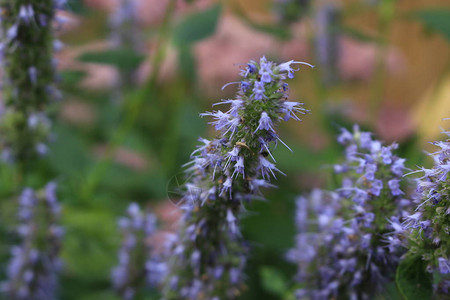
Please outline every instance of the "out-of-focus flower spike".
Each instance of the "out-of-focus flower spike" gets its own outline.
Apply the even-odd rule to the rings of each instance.
[[[0,292],[9,299],[26,300],[46,300],[57,299],[58,289],[58,275],[61,270],[62,263],[59,257],[59,251],[61,247],[61,242],[64,232],[63,228],[59,224],[60,213],[61,211],[56,195],[56,183],[50,182],[45,187],[43,191],[36,191],[30,188],[24,189],[19,199],[19,207],[18,216],[21,223],[17,229],[22,241],[20,245],[13,247],[11,251],[12,257],[9,263],[7,274],[8,277],[6,281],[0,284]]]
[[[359,126],[354,126],[353,132],[342,128],[337,141],[346,147],[346,160],[335,168],[342,179],[341,187],[334,192],[313,191],[309,197],[301,197],[297,202],[297,217],[305,218],[306,213],[298,210],[306,210],[317,223],[316,227],[311,226],[307,232],[303,222],[298,227],[297,246],[289,252],[288,258],[299,265],[298,282],[304,287],[296,293],[298,299],[370,299],[373,295],[383,292],[386,282],[393,279],[396,267],[405,251],[402,240],[404,229],[402,222],[406,222],[411,202],[403,197],[404,192],[400,189],[408,184],[403,175],[405,160],[396,156],[392,151],[397,145],[383,146],[381,142],[373,140],[370,133],[360,131]],[[302,203],[309,198],[310,205],[316,204],[313,210]],[[416,223],[416,219],[410,222]]]
[[[118,225],[122,234],[122,244],[118,254],[118,260],[119,264],[112,270],[111,276],[114,288],[119,295],[125,300],[133,300],[136,294],[140,294],[147,286],[154,287],[160,283],[166,272],[166,265],[161,256],[155,250],[151,243],[156,231],[156,217],[152,214],[143,212],[137,203],[131,203],[127,210],[127,216],[119,219]]]

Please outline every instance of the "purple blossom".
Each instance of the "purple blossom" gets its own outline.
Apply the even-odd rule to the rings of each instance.
[[[400,180],[398,179],[390,179],[392,180],[388,181],[388,185],[390,189],[393,196],[398,196],[403,194],[403,193],[400,189]]]
[[[34,17],[34,11],[32,6],[30,5],[22,5],[20,8],[18,18],[26,23],[29,23]]]
[[[281,111],[284,115],[283,120],[287,121],[291,118],[295,119],[293,120],[301,121],[301,120],[296,114],[296,113],[305,114],[310,112],[302,107],[303,103],[284,101],[282,106]]]
[[[367,180],[372,181],[375,179],[375,174],[377,170],[377,165],[372,163],[370,163],[365,166],[365,173],[364,175]]]
[[[265,89],[264,82],[259,81],[255,81],[253,90],[253,94],[252,95],[255,100],[261,100],[264,98],[266,98],[265,91]]]
[[[441,274],[450,274],[450,260],[443,257],[439,257],[438,260],[439,266],[439,270]]]
[[[314,68],[314,66],[308,63],[291,60],[291,61],[286,62],[279,65],[278,65],[277,69],[278,67],[279,72],[287,72],[288,74],[288,78],[292,79],[294,76],[293,72],[296,71],[298,71],[298,69],[293,69],[291,65],[296,64],[301,64],[306,65],[312,68]]]
[[[261,117],[259,121],[259,124],[255,132],[256,134],[256,131],[261,130],[274,131],[273,127],[273,123],[271,119],[266,112],[262,112],[261,115]]]
[[[405,168],[404,166],[405,160],[400,158],[396,160],[395,160],[391,167],[391,172],[398,176],[402,176],[403,172]]]
[[[271,62],[267,62],[267,59],[263,56],[260,60],[260,66],[259,73],[261,77],[261,82],[265,83],[269,83],[272,81],[272,77],[271,76],[273,73],[272,68],[272,64]]]
[[[370,190],[371,193],[376,196],[380,196],[380,193],[383,187],[383,183],[382,180],[378,179],[377,179],[373,181]]]

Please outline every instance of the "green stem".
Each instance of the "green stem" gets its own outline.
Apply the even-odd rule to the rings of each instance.
[[[153,68],[149,79],[143,88],[138,94],[134,94],[127,103],[128,108],[126,108],[127,112],[124,119],[113,136],[102,159],[97,163],[89,173],[85,182],[82,188],[81,197],[85,200],[89,200],[106,172],[111,164],[112,158],[116,151],[123,142],[132,128],[133,128],[148,95],[153,92],[156,85],[157,79],[161,65],[165,57],[165,51],[169,37],[176,1],[172,0],[168,4],[158,36],[156,52],[153,59]]]
[[[379,19],[378,23],[379,45],[377,49],[375,70],[375,74],[371,86],[369,109],[369,122],[374,128],[381,108],[383,97],[384,99],[386,76],[387,76],[386,67],[386,61],[389,38],[392,22],[395,17],[395,8],[396,0],[383,0],[378,7]]]

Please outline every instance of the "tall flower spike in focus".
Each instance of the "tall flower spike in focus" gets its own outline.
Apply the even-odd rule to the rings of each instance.
[[[60,96],[55,86],[55,62],[53,58],[53,53],[60,48],[60,42],[53,38],[53,29],[55,18],[55,11],[65,4],[65,0],[44,0],[40,1],[18,0],[0,0],[1,15],[1,43],[2,53],[1,62],[3,71],[2,94],[4,107],[1,112],[0,133],[0,146],[3,159],[10,161],[16,161],[25,167],[36,157],[46,153],[50,129],[50,122],[46,114],[49,103]]]
[[[151,244],[153,238],[156,231],[156,218],[153,214],[142,212],[138,204],[134,203],[129,205],[127,212],[128,216],[119,219],[118,224],[122,232],[123,240],[118,256],[119,265],[114,268],[112,272],[112,280],[114,288],[123,300],[139,299],[143,297],[142,290],[147,286],[156,286],[164,276],[165,269],[165,265],[156,254]]]
[[[256,198],[261,198],[261,188],[272,187],[269,180],[282,172],[275,166],[271,151],[274,145],[282,142],[276,130],[278,124],[291,118],[300,120],[298,115],[308,113],[301,103],[286,101],[288,94],[288,86],[284,79],[292,78],[296,67],[309,64],[291,61],[278,65],[262,57],[259,62],[250,61],[241,72],[242,80],[233,84],[239,84],[239,90],[235,99],[225,100],[214,105],[230,105],[225,111],[219,110],[202,114],[213,118],[210,124],[214,125],[218,136],[213,140],[200,139],[202,144],[194,151],[188,172],[189,182],[185,184],[185,192],[180,205],[184,212],[180,231],[173,245],[168,275],[166,279],[164,294],[165,299],[189,299],[202,300],[235,299],[245,287],[243,271],[246,262],[247,246],[240,233],[239,227],[240,215],[244,204]]]
[[[450,294],[450,174],[450,139],[434,142],[433,144],[439,148],[436,152],[428,154],[434,161],[433,167],[429,169],[423,168],[413,173],[422,173],[421,177],[417,179],[417,184],[418,206],[414,213],[410,215],[404,223],[409,239],[409,255],[421,257],[426,263],[427,267],[427,271],[435,275],[438,279],[434,289],[436,299],[446,299]],[[443,132],[450,138],[450,131]]]
[[[22,240],[21,244],[11,249],[12,258],[7,269],[7,281],[2,283],[0,287],[1,291],[8,299],[17,300],[50,300],[57,299],[58,275],[62,264],[58,256],[61,245],[61,240],[64,232],[59,224],[59,220],[61,208],[56,197],[56,183],[50,182],[46,186],[44,191],[35,192],[32,188],[25,189],[22,193],[19,200],[19,211],[18,216],[21,222],[18,228],[18,232]]]
[[[342,186],[333,193],[313,193],[311,203],[325,203],[321,208],[312,210],[318,223],[314,232],[299,232],[299,240],[306,234],[312,241],[307,245],[297,242],[297,249],[292,250],[289,258],[301,267],[299,277],[299,288],[296,293],[297,299],[372,299],[384,292],[388,283],[393,281],[398,263],[405,250],[395,233],[403,230],[401,223],[407,215],[412,202],[405,198],[405,191],[402,189],[407,183],[403,176],[405,169],[404,164],[405,160],[393,154],[398,145],[384,146],[380,141],[373,140],[369,132],[361,132],[356,125],[352,133],[343,128],[338,138],[339,142],[346,146],[346,159],[343,164],[335,165],[335,172],[342,177]]]

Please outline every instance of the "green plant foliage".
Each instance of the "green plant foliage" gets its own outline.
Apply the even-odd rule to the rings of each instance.
[[[206,38],[212,35],[215,31],[222,9],[220,5],[215,5],[210,8],[206,10],[190,15],[180,22],[175,28],[173,34],[174,43],[179,46],[184,46],[189,45]]]
[[[285,294],[287,290],[287,281],[285,277],[279,271],[274,268],[269,267],[265,266],[260,269],[261,284],[263,288],[269,292],[282,298]]]
[[[68,0],[67,7],[71,12],[78,14],[83,14],[81,15],[88,13],[89,10],[86,7],[83,1],[77,0]]]
[[[421,256],[417,255],[418,256],[408,256],[402,261],[397,269],[396,280],[397,285],[399,290],[403,296],[407,300],[412,300],[419,299],[424,300],[431,299],[432,295],[432,281],[431,274],[426,272],[425,268],[427,264],[422,260]]]
[[[127,71],[136,69],[144,60],[146,56],[136,53],[134,50],[125,48],[119,49],[113,49],[105,51],[99,52],[87,52],[78,57],[78,60],[85,62],[112,65],[122,70]]]
[[[80,81],[84,79],[86,75],[86,73],[82,71],[78,71],[66,70],[60,73],[60,75],[62,80],[62,84],[65,85],[75,85],[79,83],[80,83]]]
[[[90,159],[86,146],[83,141],[78,138],[75,134],[66,127],[61,126],[54,129],[58,137],[52,145],[51,143],[51,156],[49,156],[49,161],[54,170],[60,174],[69,175],[80,174],[88,166]]]
[[[428,28],[436,32],[441,34],[449,43],[450,41],[450,9],[427,9],[426,10],[422,10],[415,13],[413,15],[414,18],[420,21]]]
[[[119,237],[116,231],[116,218],[110,213],[101,209],[71,209],[66,207],[64,214],[64,225],[67,231],[67,236],[65,237],[62,255],[66,265],[67,272],[73,276],[77,276],[86,280],[108,280],[111,269],[115,262],[116,256],[116,250],[115,243]]]

